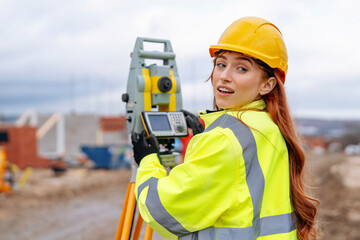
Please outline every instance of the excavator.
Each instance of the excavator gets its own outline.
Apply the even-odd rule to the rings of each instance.
[[[9,166],[7,162],[6,147],[5,149],[4,143],[8,142],[8,133],[5,131],[0,131],[0,193],[9,193],[12,191],[13,179],[13,175]]]

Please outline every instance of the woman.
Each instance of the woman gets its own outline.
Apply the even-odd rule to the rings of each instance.
[[[145,141],[145,135],[141,134],[140,139],[133,135],[134,156],[139,165],[137,175],[135,192],[142,217],[149,225],[164,237],[184,239],[221,239],[258,240],[281,239],[287,240],[300,239],[317,239],[317,233],[314,227],[317,201],[305,194],[301,175],[305,160],[294,130],[287,106],[284,85],[287,69],[287,51],[280,32],[275,25],[263,19],[254,17],[246,17],[236,21],[228,27],[222,35],[218,44],[210,47],[210,54],[214,59],[214,67],[210,78],[213,86],[215,111],[199,113],[205,123],[205,131],[193,137],[187,148],[184,163],[174,168],[167,177],[157,155],[156,139],[152,137]]]

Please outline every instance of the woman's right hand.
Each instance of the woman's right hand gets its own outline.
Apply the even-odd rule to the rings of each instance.
[[[195,115],[185,110],[181,110],[182,113],[183,111],[186,120],[187,126],[192,129],[194,135],[201,133],[204,131],[204,127],[199,120]]]

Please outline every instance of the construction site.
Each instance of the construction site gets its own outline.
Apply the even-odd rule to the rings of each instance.
[[[136,172],[132,166],[134,162],[130,134],[145,134],[145,129],[157,138],[163,149],[157,149],[163,166],[169,170],[182,162],[186,148],[195,128],[188,132],[181,100],[180,88],[172,87],[180,85],[174,54],[168,40],[138,38],[134,48],[128,82],[127,92],[122,95],[122,100],[126,105],[126,115],[102,116],[94,114],[65,114],[58,112],[51,114],[39,114],[33,109],[29,109],[15,118],[2,117],[0,124],[0,191],[0,240],[50,240],[71,239],[75,240],[120,239],[126,240],[135,235],[143,239],[163,239],[156,232],[142,224],[142,219],[138,217],[139,227],[134,227],[137,211],[130,207],[135,207],[134,185]],[[318,230],[322,235],[321,239],[358,240],[360,235],[360,160],[360,123],[356,121],[331,121],[308,119],[296,119],[297,125],[307,159],[303,177],[309,194],[320,201],[317,220]],[[142,50],[144,41],[164,43],[164,52]],[[146,67],[145,58],[164,60],[162,65],[152,64]],[[149,146],[143,145],[141,150]]]
[[[49,114],[40,113],[31,108],[14,117],[0,116],[0,240],[52,240],[69,239],[74,240],[123,239],[163,239],[159,234],[142,224],[142,218],[138,214],[134,192],[136,171],[133,148],[138,144],[138,163],[148,155],[156,152],[162,165],[168,172],[183,162],[187,145],[193,135],[204,131],[204,123],[192,113],[184,111],[179,76],[174,54],[169,40],[137,37],[131,60],[126,92],[122,94],[121,99],[126,109],[123,114],[101,115],[100,111],[92,114],[59,111]],[[306,157],[306,163],[303,175],[307,193],[320,202],[316,221],[320,239],[360,240],[360,132],[360,122],[355,120],[340,121],[294,118]],[[276,156],[264,152],[257,154],[257,142],[248,127],[247,137],[242,131],[246,142],[251,141],[253,151],[243,165],[251,165],[250,169],[242,169],[247,175],[256,160],[258,172],[251,174],[252,178],[263,177],[262,191],[257,190],[259,199],[249,203],[254,210],[254,219],[259,220],[263,205],[256,207],[257,202],[261,203],[266,186],[277,186],[282,184],[266,184],[258,156]],[[234,108],[232,100],[224,97],[235,96],[240,99],[242,94],[226,85],[218,85],[214,89],[214,109],[226,111]],[[228,231],[256,229],[251,237],[290,234],[296,234],[290,212],[276,214],[272,212],[273,216],[266,216],[261,219],[287,215],[289,229],[274,232],[265,230],[263,236],[254,220],[251,227],[220,227]],[[271,129],[278,134],[283,152],[273,144],[270,149],[287,161],[289,143],[284,141],[277,126]],[[237,54],[232,60],[250,62],[255,60],[231,49],[218,48],[215,57]],[[263,102],[264,108],[249,107],[237,112],[261,112],[271,124],[275,125],[265,111],[265,101],[258,92],[257,97],[246,103]],[[161,44],[163,51],[144,51],[144,42]],[[285,81],[286,68],[282,73],[282,78],[269,77],[275,85]],[[292,208],[287,185],[284,195],[288,209]],[[224,107],[217,106],[215,94],[224,98]],[[207,179],[202,186],[205,194],[211,188],[203,186],[210,185]],[[143,183],[136,190],[141,191],[150,186]],[[277,169],[277,165],[267,162],[269,169]],[[237,138],[243,156],[246,150]],[[246,183],[250,191],[255,189],[254,184]],[[159,60],[161,64],[144,62],[150,60]],[[212,120],[223,123],[223,116]],[[193,117],[191,126],[185,115]],[[218,82],[231,80],[218,77]],[[247,125],[241,121],[235,121],[243,127]],[[156,188],[157,201],[162,204]],[[158,208],[153,207],[153,213],[158,214]],[[135,221],[140,223],[140,227],[134,226]],[[125,209],[135,216],[124,213]],[[157,179],[153,176],[145,181]],[[140,192],[137,197],[146,196]],[[220,64],[221,69],[227,64]],[[265,225],[272,220],[265,220]],[[276,175],[269,170],[271,176]],[[165,211],[172,219],[176,219]],[[150,192],[150,187],[144,192]]]
[[[7,151],[8,169],[3,174],[4,182],[12,186],[6,190],[3,186],[0,196],[0,240],[29,240],[86,239],[90,240],[103,239],[114,239],[122,209],[130,176],[130,163],[132,154],[125,125],[124,116],[112,117],[100,117],[93,115],[66,115],[56,114],[38,117],[35,112],[28,111],[13,123],[1,123],[0,131],[7,134],[7,141],[0,144]],[[318,223],[323,235],[322,239],[335,239],[354,240],[359,239],[360,230],[358,226],[360,222],[360,156],[346,154],[342,151],[334,152],[327,150],[319,154],[316,144],[306,148],[307,162],[305,177],[312,195],[320,200]],[[155,232],[152,239],[162,239]],[[8,177],[11,170],[11,182]]]

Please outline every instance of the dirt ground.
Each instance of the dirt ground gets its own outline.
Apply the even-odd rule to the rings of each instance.
[[[350,240],[360,240],[360,157],[349,157],[341,154],[335,155],[310,155],[309,156],[310,163],[309,168],[312,175],[313,194],[320,200],[321,204],[319,210],[319,217],[318,221],[323,234],[323,239]]]
[[[31,239],[44,240],[67,239],[87,239],[91,240],[100,239],[114,239],[121,210],[125,195],[130,172],[126,170],[112,171],[102,170],[70,169],[61,176],[57,176],[50,170],[34,170],[24,188],[14,191],[11,195],[1,195],[0,212],[0,240]]]
[[[26,184],[21,188],[8,195],[0,194],[0,240],[56,240],[60,239],[83,240],[114,239],[116,232],[129,179],[130,171],[125,169],[115,170],[70,169],[61,175],[57,175],[49,169],[43,170],[34,170]],[[313,195],[320,199],[321,203],[319,211],[319,222],[323,235],[322,239],[351,240],[360,240],[360,158],[350,158],[340,154],[336,155],[320,155],[308,154],[309,161],[307,178],[312,188]],[[162,239],[158,235],[154,235],[153,239]]]

